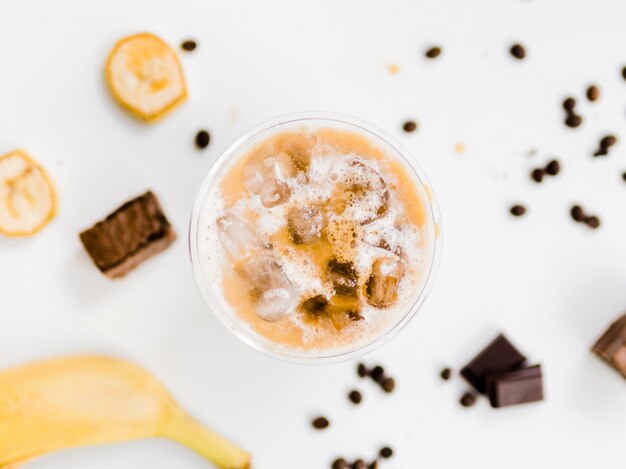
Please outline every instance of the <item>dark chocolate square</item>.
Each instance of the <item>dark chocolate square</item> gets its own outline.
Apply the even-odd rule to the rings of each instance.
[[[487,380],[487,392],[492,407],[496,408],[526,403],[535,402],[543,400],[543,389],[542,374],[540,365],[534,366],[513,371],[502,374],[490,376]]]
[[[597,341],[592,347],[592,351],[619,372],[622,376],[626,378],[626,313],[611,324],[607,330]]]
[[[486,392],[486,380],[488,376],[501,374],[521,368],[524,364],[526,359],[501,333],[481,352],[468,364],[460,371],[461,375],[478,391],[483,394]]]

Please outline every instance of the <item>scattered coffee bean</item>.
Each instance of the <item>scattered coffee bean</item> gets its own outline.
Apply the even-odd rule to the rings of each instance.
[[[474,405],[476,401],[476,398],[473,393],[467,392],[465,393],[464,393],[460,400],[461,405],[464,407],[470,407]]]
[[[526,212],[527,210],[524,206],[520,205],[513,205],[515,206],[511,207],[510,212],[511,214],[517,217],[523,216]],[[443,371],[442,373],[442,379],[443,377]],[[448,371],[448,377],[450,373]],[[446,379],[448,379],[447,378],[443,378]]]
[[[362,400],[362,396],[360,392],[356,390],[352,390],[348,395],[350,401],[355,404],[360,404]]]
[[[578,205],[574,205],[571,209],[570,213],[573,219],[577,222],[581,222],[585,220],[585,215],[583,209]]]
[[[382,381],[381,386],[386,393],[391,393],[394,391],[395,387],[395,380],[392,378],[387,377],[389,378],[386,378]]]
[[[535,182],[540,183],[541,183],[543,179],[545,174],[545,170],[538,168],[534,169],[531,173],[531,177]]]
[[[510,49],[510,52],[512,56],[519,60],[524,59],[526,55],[526,53],[525,49],[522,45],[518,44],[514,44]]]
[[[210,136],[208,132],[204,130],[200,130],[197,134],[195,138],[195,142],[196,146],[200,149],[202,149],[206,148],[209,144],[210,140]]]
[[[625,66],[622,70],[622,76],[626,81],[626,68]]]
[[[366,366],[364,364],[360,363],[359,363],[357,367],[357,372],[358,376],[362,378],[368,375],[368,370]]]
[[[586,225],[593,229],[597,229],[600,225],[600,221],[598,217],[594,216],[588,216],[584,221]]]
[[[384,447],[380,449],[379,454],[382,458],[387,459],[392,457],[393,455],[393,450],[389,447]]]
[[[346,469],[348,468],[348,464],[346,460],[342,458],[337,458],[332,464],[331,468],[334,469]]]
[[[576,102],[574,98],[570,97],[569,97],[565,99],[563,103],[563,108],[567,111],[573,111],[576,105]]]
[[[432,59],[436,58],[441,54],[442,50],[441,48],[437,46],[433,46],[426,51],[425,54],[426,57]]]
[[[557,160],[553,160],[548,163],[548,164],[545,169],[545,172],[549,175],[554,176],[558,174],[560,170],[560,164]]]
[[[312,422],[312,426],[316,429],[320,430],[325,429],[329,427],[330,423],[328,419],[322,416],[315,418]]]
[[[599,99],[600,95],[600,91],[598,87],[594,85],[590,85],[592,86],[589,86],[586,92],[587,99],[592,102],[596,101]]]
[[[440,372],[440,376],[442,380],[446,381],[450,379],[452,373],[450,368],[445,368]]]
[[[184,50],[189,52],[195,50],[197,46],[197,44],[195,41],[191,40],[186,40],[181,44],[181,48]]]
[[[593,157],[609,155],[607,154],[611,146],[613,146],[617,141],[616,137],[612,135],[607,135],[600,140],[599,146],[598,150],[594,153]]]
[[[626,173],[625,171],[622,175],[623,180],[626,182]]]
[[[378,461],[374,460],[373,462],[369,464],[368,469],[378,469]]]
[[[565,120],[565,123],[568,127],[575,128],[581,125],[582,123],[582,117],[578,115],[571,113],[570,115],[569,113]]]
[[[403,126],[403,130],[408,133],[415,131],[417,128],[417,124],[413,121],[406,121]]]
[[[371,378],[375,381],[381,384],[384,378],[384,369],[380,366],[375,366],[369,373]]]
[[[363,459],[356,459],[351,466],[352,469],[367,469],[366,463],[365,463]]]

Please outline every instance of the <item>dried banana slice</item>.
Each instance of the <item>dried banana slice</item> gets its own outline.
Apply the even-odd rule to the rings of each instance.
[[[26,236],[33,235],[41,229],[54,217],[56,209],[56,199],[54,187],[44,169],[21,150],[16,150],[0,157],[0,233],[10,236]]]
[[[124,38],[118,41],[108,58],[106,66],[106,78],[114,96],[122,105],[142,120],[150,123],[156,121],[172,110],[186,99],[187,93],[184,75],[175,51],[159,38],[149,33],[143,33]]]

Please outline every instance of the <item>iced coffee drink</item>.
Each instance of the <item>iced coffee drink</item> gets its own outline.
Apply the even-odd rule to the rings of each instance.
[[[438,223],[430,192],[412,165],[398,149],[368,129],[338,119],[304,118],[280,123],[255,133],[229,150],[209,176],[200,194],[192,223],[192,254],[198,281],[210,304],[233,330],[250,342],[275,352],[298,357],[339,355],[365,347],[399,326],[420,303],[432,273],[436,251]]]

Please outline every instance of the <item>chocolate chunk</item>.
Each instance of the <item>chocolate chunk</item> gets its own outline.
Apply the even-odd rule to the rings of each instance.
[[[600,95],[600,91],[598,87],[594,85],[590,85],[592,86],[589,86],[586,92],[587,99],[592,102],[596,101],[599,99]]]
[[[553,176],[557,175],[560,171],[560,163],[556,160],[551,160],[547,165],[545,169],[545,172],[550,175]]]
[[[619,372],[626,379],[626,313],[612,323],[603,335],[597,341],[592,347],[592,351]]]
[[[578,115],[571,113],[570,115],[569,113],[565,120],[565,123],[568,127],[575,128],[581,125],[582,123],[582,117]]]
[[[492,407],[496,408],[526,403],[539,401],[543,400],[543,392],[542,373],[539,365],[535,365],[527,368],[501,374],[490,376],[487,381],[487,392]]]
[[[517,217],[522,216],[526,213],[527,209],[524,206],[520,205],[513,205],[515,206],[511,207],[510,212],[511,214]]]
[[[368,370],[366,366],[364,364],[360,363],[359,363],[357,367],[357,372],[358,376],[362,378],[368,375]]]
[[[526,359],[501,333],[477,356],[467,365],[462,369],[460,373],[475,389],[484,394],[486,391],[486,381],[489,375],[501,374],[521,368]]]
[[[450,368],[445,368],[440,372],[440,376],[442,380],[446,381],[450,379],[452,372]]]
[[[348,395],[349,400],[353,403],[356,404],[360,404],[362,401],[362,396],[360,392],[356,390],[352,390]]]
[[[567,111],[573,111],[576,105],[576,102],[574,98],[570,97],[569,97],[565,99],[563,103],[563,108]]]
[[[328,419],[322,416],[315,418],[312,422],[312,426],[316,429],[320,430],[325,429],[329,427],[330,423]]]
[[[189,52],[195,50],[197,46],[197,44],[195,41],[191,40],[186,40],[181,44],[181,48],[184,50]]]
[[[523,46],[519,44],[515,44],[510,48],[510,52],[512,56],[519,60],[521,60],[525,58],[526,54],[526,52]]]
[[[395,381],[392,377],[387,377],[383,379],[382,383],[380,383],[383,390],[387,393],[391,393],[394,391],[395,387]]]
[[[415,131],[417,128],[417,124],[413,121],[406,121],[403,126],[403,130],[408,133]]]
[[[389,447],[384,447],[380,449],[379,454],[382,458],[387,459],[392,457],[393,455],[393,450]]]
[[[426,57],[432,59],[436,58],[441,54],[442,50],[441,48],[437,46],[433,46],[426,51],[425,54]]]
[[[346,469],[348,468],[348,464],[346,460],[343,458],[337,458],[332,464],[332,469]]]
[[[355,296],[357,292],[358,275],[352,263],[350,262],[345,263],[339,262],[335,259],[332,259],[328,264],[328,274],[337,295],[351,296]]]
[[[197,134],[195,138],[195,142],[196,146],[200,149],[204,149],[205,148],[209,145],[210,141],[210,137],[209,133],[205,130],[200,130]]]
[[[531,172],[531,177],[535,182],[540,183],[541,183],[545,175],[545,170],[539,168],[535,169]]]
[[[145,260],[166,249],[177,237],[164,214],[157,198],[151,191],[125,203],[104,219],[89,229],[80,233],[80,240],[91,258],[100,271],[110,278],[122,277]]]
[[[467,392],[463,394],[463,395],[460,399],[460,404],[464,407],[470,407],[474,405],[476,401],[476,397],[473,393],[469,392]]]

